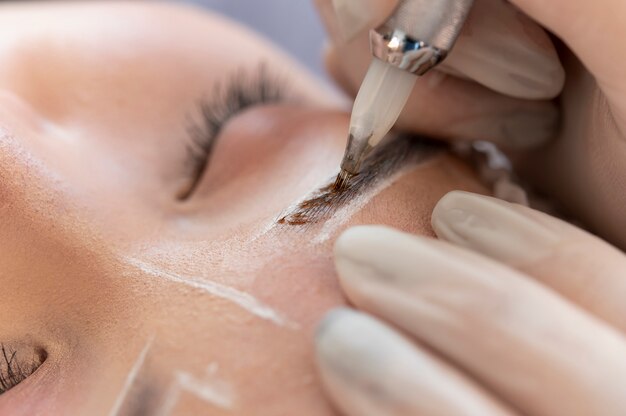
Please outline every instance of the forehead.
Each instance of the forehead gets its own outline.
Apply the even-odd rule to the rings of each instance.
[[[199,98],[211,93],[213,86],[235,70],[258,67],[259,62],[269,61],[295,77],[302,77],[289,60],[267,43],[238,25],[216,16],[160,2],[88,2],[27,4],[14,2],[0,4],[0,134],[12,134],[19,138],[19,143],[5,141],[4,146],[16,146],[53,169],[73,173],[87,171],[87,160],[95,142],[104,154],[104,147],[132,150],[141,146],[141,139],[160,138],[161,153],[179,154],[185,150],[172,137],[185,137],[190,109],[195,109]],[[12,177],[25,176],[24,161],[4,159]],[[98,164],[90,164],[90,176],[80,186],[87,189],[98,175]],[[154,167],[150,165],[140,167],[148,173]],[[316,85],[296,81],[293,85]],[[106,175],[115,174],[108,165]],[[160,160],[165,156],[157,155],[152,160]],[[136,158],[132,163],[146,163]]]
[[[191,109],[195,109],[200,98],[211,95],[215,86],[237,71],[258,69],[260,63],[267,63],[294,90],[294,95],[303,96],[310,102],[328,104],[328,95],[291,60],[259,37],[238,25],[213,15],[161,2],[105,2],[39,3],[35,5],[13,2],[0,4],[0,127],[15,133],[25,147],[46,156],[48,163],[57,163],[62,168],[72,164],[87,146],[97,143],[101,146],[136,149],[144,138],[160,138],[167,151],[159,154],[180,152],[180,147],[170,138],[185,135]],[[62,141],[71,142],[72,149],[65,148],[61,152],[56,144]],[[10,94],[20,99],[6,98]]]
[[[276,65],[289,76],[303,77],[303,68],[271,43],[241,24],[207,11],[165,2],[102,2],[39,2],[35,4],[12,2],[0,3],[0,53],[9,55],[12,61],[26,60],[32,62],[39,56],[52,62],[44,69],[55,72],[58,66],[70,75],[74,66],[88,65],[95,73],[114,74],[122,64],[136,82],[143,82],[143,76],[136,77],[138,71],[152,81],[151,74],[164,75],[175,71],[180,80],[189,81],[191,76],[211,80],[227,69],[255,66],[261,61]],[[326,100],[315,82],[310,87],[303,86],[308,94]],[[0,70],[6,71],[7,63],[5,59]]]
[[[159,2],[155,4],[123,2],[113,4],[88,2],[88,4],[72,3],[46,5],[39,2],[36,6],[0,5],[0,54],[3,63],[0,67],[0,87],[18,91],[30,102],[38,103],[52,115],[62,117],[59,101],[70,102],[70,98],[96,100],[106,93],[116,99],[117,105],[125,103],[120,97],[138,98],[135,93],[149,89],[151,93],[144,101],[175,99],[185,94],[196,95],[198,86],[213,81],[226,71],[240,67],[253,66],[264,60],[280,60],[282,56],[267,43],[238,25],[215,16]],[[62,87],[49,92],[42,98],[42,88],[53,82]],[[106,91],[98,87],[104,83],[108,85]]]

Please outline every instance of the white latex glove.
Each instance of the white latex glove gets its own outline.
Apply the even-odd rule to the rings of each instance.
[[[626,248],[626,162],[626,0],[476,0],[463,34],[445,64],[451,76],[436,72],[418,82],[398,125],[406,130],[449,139],[482,139],[499,143],[513,157],[518,173],[545,194],[555,198],[568,214],[584,222],[586,226],[622,248]],[[332,41],[328,55],[328,69],[349,94],[356,94],[370,59],[367,31],[387,19],[398,0],[315,0],[331,34]],[[552,40],[539,24],[554,33],[566,47],[560,47],[562,64],[557,56]],[[513,148],[531,147],[547,140],[548,144],[530,152],[512,152]],[[559,95],[556,107],[545,99]],[[556,123],[557,113],[561,113],[561,123]],[[562,90],[564,74],[568,80]]]
[[[558,113],[554,104],[548,101],[561,93],[564,80],[564,72],[551,39],[543,29],[504,0],[477,0],[454,49],[442,65],[418,82],[399,122],[400,127],[433,136],[456,139],[489,140],[513,147],[529,147],[553,138],[557,127]],[[384,23],[399,0],[315,0],[331,37],[331,43],[327,55],[327,69],[349,95],[355,96],[371,59],[368,30]]]
[[[336,243],[336,262],[341,283],[352,303],[363,312],[344,309],[331,312],[320,326],[316,342],[319,369],[329,395],[346,416],[439,415],[624,416],[626,409],[626,256],[599,239],[568,224],[531,209],[472,194],[453,192],[441,200],[433,213],[433,225],[441,241],[406,234],[382,227],[356,227],[344,233]]]

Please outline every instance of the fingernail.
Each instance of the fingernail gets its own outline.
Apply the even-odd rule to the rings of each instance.
[[[534,262],[549,254],[551,250],[560,240],[557,233],[520,210],[516,210],[514,205],[497,199],[458,191],[454,191],[442,198],[434,209],[432,220],[433,227],[440,238],[479,252],[510,265],[521,266]]]

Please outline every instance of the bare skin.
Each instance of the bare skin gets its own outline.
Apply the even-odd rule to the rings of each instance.
[[[346,302],[337,285],[331,254],[333,237],[349,225],[383,223],[415,234],[432,235],[429,216],[437,200],[452,188],[484,192],[467,167],[445,154],[438,155],[369,191],[362,203],[334,216],[346,221],[319,223],[306,228],[275,228],[279,214],[336,175],[345,140],[348,118],[328,92],[288,58],[243,29],[220,18],[189,9],[151,3],[102,3],[80,4],[2,4],[0,19],[0,284],[5,295],[0,305],[0,342],[15,349],[26,368],[33,353],[43,349],[48,356],[36,372],[0,397],[0,414],[149,414],[159,409],[166,414],[299,415],[335,414],[322,394],[312,360],[312,331],[325,310]],[[178,197],[189,184],[188,168],[189,123],[198,113],[198,101],[242,67],[254,71],[261,61],[280,76],[298,99],[290,103],[256,106],[234,117],[222,131],[209,166],[192,195],[182,202]]]

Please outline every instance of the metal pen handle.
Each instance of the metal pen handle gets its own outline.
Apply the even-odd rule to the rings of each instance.
[[[452,48],[461,31],[474,0],[400,0],[399,4],[392,15],[384,24],[370,32],[370,39],[372,54],[377,58],[387,63],[418,75],[422,75],[441,62]]]

